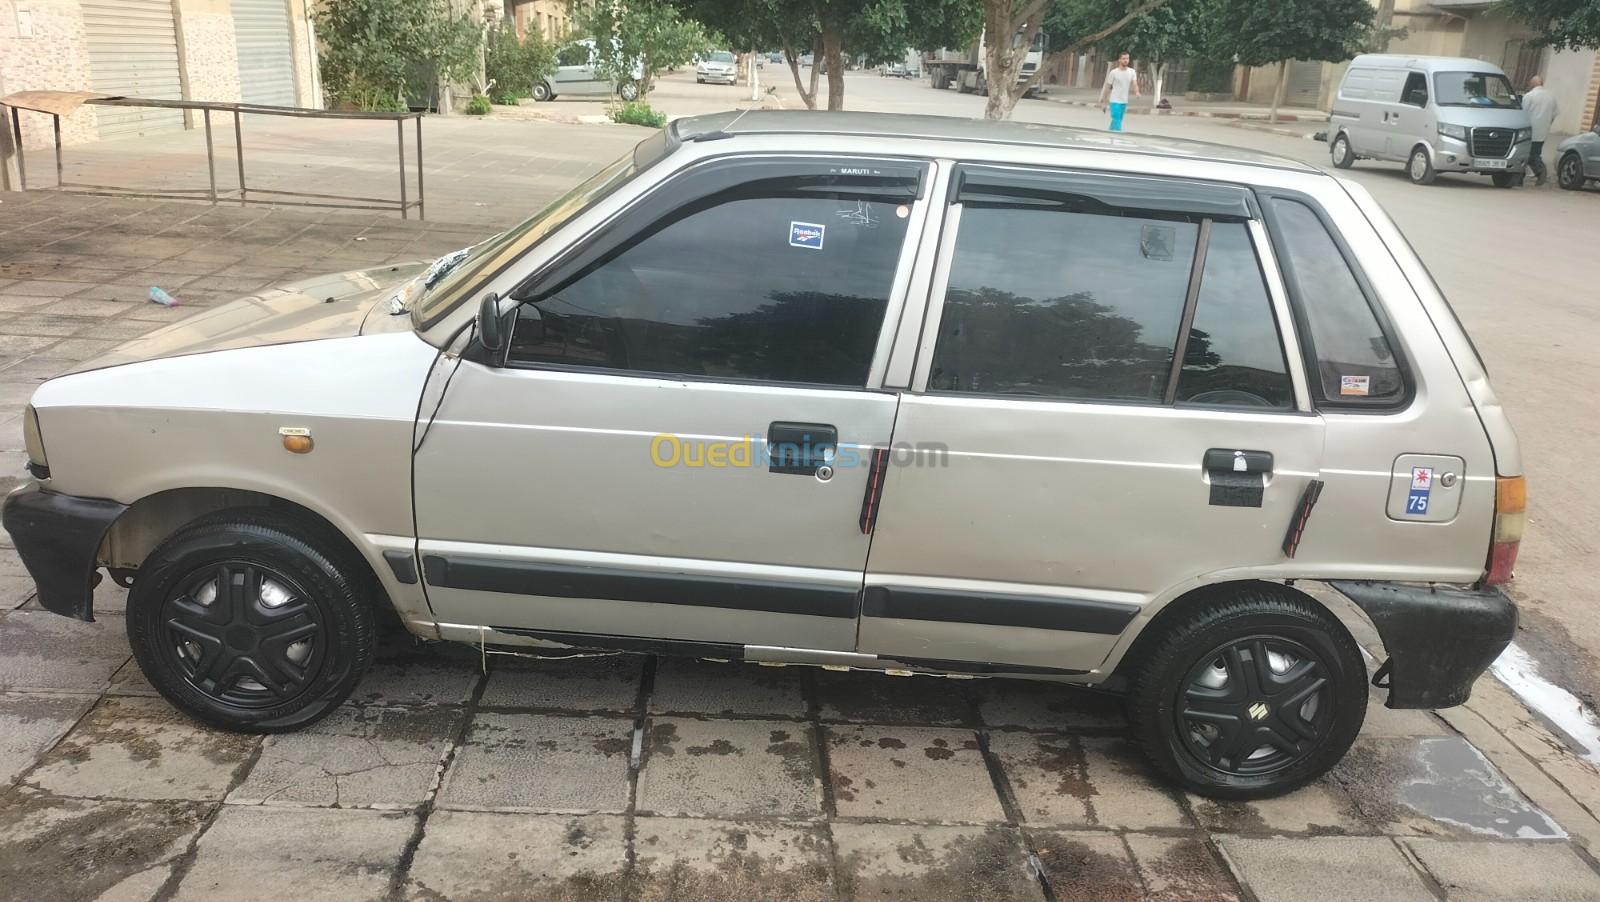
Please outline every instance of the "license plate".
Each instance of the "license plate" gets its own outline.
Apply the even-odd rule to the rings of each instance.
[[[1508,165],[1508,161],[1504,159],[1483,159],[1475,158],[1473,161],[1473,167],[1483,169],[1505,169]]]

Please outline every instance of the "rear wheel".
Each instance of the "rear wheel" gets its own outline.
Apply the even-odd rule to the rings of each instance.
[[[630,102],[638,98],[639,94],[639,88],[637,83],[633,82],[625,82],[619,86],[619,96],[625,101]]]
[[[330,713],[347,697],[372,661],[376,627],[373,603],[378,592],[370,573],[342,539],[319,523],[263,510],[223,512],[200,519],[163,542],[143,563],[129,597],[126,625],[132,651],[148,681],[171,703],[193,717],[211,725],[248,732],[276,732],[300,728]]]
[[[533,100],[540,102],[545,102],[555,98],[551,87],[547,82],[541,81],[534,86],[533,93]]]
[[[1585,180],[1582,165],[1577,153],[1568,151],[1558,163],[1557,168],[1558,182],[1561,188],[1568,190],[1580,190],[1585,186]]]
[[[1336,167],[1342,169],[1352,168],[1355,158],[1347,137],[1344,133],[1340,133],[1336,138],[1331,148],[1332,163]]]
[[[1494,186],[1498,188],[1510,188],[1517,184],[1518,180],[1516,174],[1508,172],[1497,172],[1491,174],[1491,179]]]
[[[1192,792],[1219,799],[1249,799],[1281,795],[1313,781],[1339,761],[1354,740],[1364,719],[1367,701],[1366,670],[1356,643],[1338,620],[1314,601],[1281,586],[1261,582],[1212,597],[1169,623],[1151,643],[1142,643],[1129,697],[1130,719],[1144,749],[1157,769]]]
[[[1434,183],[1436,176],[1436,171],[1432,165],[1426,148],[1419,146],[1413,150],[1409,159],[1408,168],[1408,174],[1413,183],[1421,185],[1428,185]]]

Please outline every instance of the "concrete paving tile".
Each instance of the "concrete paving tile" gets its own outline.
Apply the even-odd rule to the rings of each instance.
[[[838,816],[957,823],[1004,822],[1005,816],[979,748],[976,734],[965,730],[901,726],[843,725],[826,728],[831,788]]]
[[[796,667],[769,667],[746,663],[727,663],[680,658],[658,659],[650,703],[651,712],[724,715],[804,717],[808,711],[804,692],[804,669]]]
[[[36,592],[36,586],[31,577],[25,576],[0,575],[0,611],[8,610],[21,607],[32,599]],[[8,533],[2,539],[9,539]]]
[[[228,804],[298,805],[346,808],[408,809],[421,805],[434,783],[440,762],[451,744],[462,712],[452,708],[387,708],[346,706],[299,732],[268,736],[246,780],[225,798]]]
[[[1402,738],[1446,735],[1447,731],[1439,721],[1428,712],[1419,710],[1398,710],[1385,707],[1379,693],[1375,692],[1370,698],[1365,720],[1360,735],[1364,738]]]
[[[570,816],[448,811],[437,811],[430,816],[409,872],[403,897],[421,902],[436,902],[441,899],[502,900],[603,902],[625,898],[626,823],[623,817],[606,815]]]
[[[440,808],[566,812],[620,813],[628,806],[628,775],[633,729],[633,719],[618,717],[576,717],[563,715],[478,713],[447,775],[437,803]]]
[[[966,689],[966,682],[926,676],[892,677],[878,673],[862,671],[839,672],[817,671],[815,675],[821,714],[824,720],[864,723],[919,723],[945,725],[966,724],[972,722],[972,709]]]
[[[121,344],[121,342],[114,340],[91,339],[85,338],[69,338],[60,341],[50,347],[50,354],[57,356],[62,356],[82,360],[88,360],[102,355]]]
[[[636,707],[645,657],[639,655],[623,654],[603,656],[540,660],[520,657],[496,656],[491,660],[491,672],[479,705],[488,707],[526,707],[564,709],[579,711],[631,711]]]
[[[1005,826],[960,826],[860,824],[841,822],[831,825],[837,854],[839,897],[845,900],[906,900],[910,902],[964,902],[968,900],[1043,900],[1042,889],[1027,860],[1028,852],[1017,829]]]
[[[233,902],[280,902],[288,894],[298,902],[351,902],[386,898],[391,875],[414,828],[415,818],[409,814],[311,809],[245,808],[227,806],[200,839],[193,865],[180,883],[174,898],[179,901],[227,899]]]
[[[29,313],[8,318],[1,326],[9,334],[62,337],[72,335],[84,329],[91,321],[77,317],[56,315],[52,313],[33,314]]]
[[[162,700],[137,698],[104,698],[42,761],[26,780],[27,784],[61,796],[147,800],[220,800],[259,742],[259,737],[220,731],[197,724]]]
[[[113,674],[105,691],[109,696],[159,697],[159,693],[145,677],[136,660],[130,657],[128,661]]]
[[[457,643],[420,641],[397,629],[381,637],[374,663],[352,693],[351,703],[384,705],[407,704],[437,704],[462,705],[469,700],[480,677],[481,658],[476,649]]]
[[[1370,835],[1380,833],[1380,829],[1362,817],[1353,800],[1341,785],[1325,779],[1284,796],[1253,801],[1218,801],[1190,794],[1187,798],[1199,824],[1214,833],[1264,834],[1283,833],[1307,833],[1317,835]]]
[[[1127,833],[1124,838],[1133,854],[1136,867],[1144,884],[1147,900],[1155,902],[1236,902],[1239,898],[1234,881],[1201,836],[1169,836],[1138,833]]]
[[[676,902],[682,900],[771,900],[775,902],[823,902],[834,899],[828,841],[821,827],[768,822],[748,823],[692,819],[639,817],[634,821],[637,897],[642,902]]]
[[[1533,839],[1564,839],[1567,833],[1542,810],[1528,801],[1478,750],[1459,736],[1392,740],[1360,739],[1329,776],[1349,793],[1362,817],[1386,834]]]
[[[0,355],[9,356],[23,356],[56,344],[58,339],[53,337],[0,334]]]
[[[1238,877],[1261,902],[1324,902],[1332,896],[1369,902],[1431,902],[1434,898],[1420,877],[1389,839],[1374,837],[1335,837],[1258,839],[1225,836],[1217,841]]]
[[[1431,839],[1410,839],[1403,842],[1444,889],[1452,902],[1519,902],[1536,899],[1546,902],[1597,902],[1600,898],[1600,876],[1565,843],[1505,843],[1455,842]]]
[[[36,792],[14,792],[0,806],[0,902],[77,902],[88,899],[150,899],[166,876],[172,862],[184,852],[211,812],[210,805],[188,802],[126,802],[59,798]]]
[[[1023,817],[1029,824],[1092,825],[1134,829],[1190,827],[1189,819],[1171,790],[1149,771],[1139,750],[1124,739],[1108,737],[1080,737],[1014,732],[992,732],[989,742],[1009,780]]]
[[[38,309],[38,313],[59,316],[67,316],[83,318],[104,319],[120,315],[128,309],[125,303],[114,300],[105,300],[75,296]],[[148,300],[148,286],[143,286],[144,292],[139,296],[139,300]]]
[[[646,813],[722,817],[775,816],[808,819],[822,815],[822,797],[813,732],[809,725],[778,721],[738,720],[701,720],[656,717],[649,722],[645,739],[648,751],[638,784],[638,809]]]
[[[43,280],[20,280],[7,289],[13,293],[26,296],[64,297],[95,286],[96,282]]]
[[[10,785],[12,781],[33,765],[38,756],[64,735],[94,702],[94,696],[80,695],[0,693],[0,790]]]
[[[28,310],[35,310],[58,300],[56,297],[32,295],[23,295],[15,292],[12,285],[0,290],[0,312],[6,312]]]
[[[1142,902],[1145,896],[1136,865],[1120,837],[1113,833],[1030,828],[1027,835],[1057,902]]]
[[[1070,732],[1076,729],[1121,730],[1127,728],[1122,701],[1119,697],[1044,681],[993,679],[973,684],[982,721],[990,727],[1012,727]]]
[[[40,689],[98,692],[130,655],[121,618],[108,617],[94,623],[87,623],[45,611],[22,610],[8,613],[0,623],[0,689]]]

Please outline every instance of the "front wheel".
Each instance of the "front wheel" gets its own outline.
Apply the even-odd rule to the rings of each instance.
[[[636,100],[639,95],[639,88],[636,82],[626,82],[619,86],[619,96],[625,101],[630,102]]]
[[[1566,190],[1581,190],[1585,184],[1585,179],[1581,161],[1577,153],[1568,151],[1558,163],[1557,172],[1559,186]]]
[[[1141,644],[1129,696],[1130,720],[1147,755],[1159,771],[1193,792],[1217,799],[1254,799],[1284,794],[1315,780],[1340,760],[1359,733],[1367,705],[1366,670],[1357,644],[1338,620],[1316,602],[1282,586],[1260,582],[1219,594],[1170,620],[1153,642]]]
[[[1344,169],[1350,169],[1356,160],[1346,135],[1342,133],[1337,136],[1331,149],[1332,164],[1337,168]]]
[[[553,99],[555,96],[551,87],[547,82],[541,81],[534,86],[533,91],[533,99],[538,102],[545,102]]]
[[[302,728],[331,712],[346,699],[373,660],[376,626],[373,605],[379,592],[369,570],[337,534],[317,522],[258,509],[226,511],[202,518],[165,540],[142,564],[129,596],[126,627],[133,654],[146,678],[174,706],[206,724],[246,732],[278,732]]]
[[[1430,185],[1436,180],[1436,173],[1426,148],[1419,146],[1413,150],[1408,162],[1408,175],[1413,183],[1421,185]]]
[[[1519,182],[1515,174],[1508,172],[1497,172],[1491,174],[1491,181],[1495,187],[1504,189],[1513,187]]]

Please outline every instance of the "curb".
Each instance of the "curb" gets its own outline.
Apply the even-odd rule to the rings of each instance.
[[[1159,110],[1140,108],[1126,110],[1125,115],[1159,115],[1251,121],[1267,121],[1270,117],[1270,113],[1228,111],[1184,110],[1173,109]],[[1327,115],[1320,113],[1305,114],[1280,112],[1277,118],[1279,122],[1327,122]],[[1047,95],[1048,102],[1080,107],[1099,109],[1100,103],[1074,100],[1050,100]]]
[[[1316,140],[1316,133],[1309,133],[1287,128],[1280,128],[1270,124],[1264,124],[1254,121],[1244,121],[1237,120],[1226,123],[1228,126],[1253,131],[1281,135],[1289,137]]]

